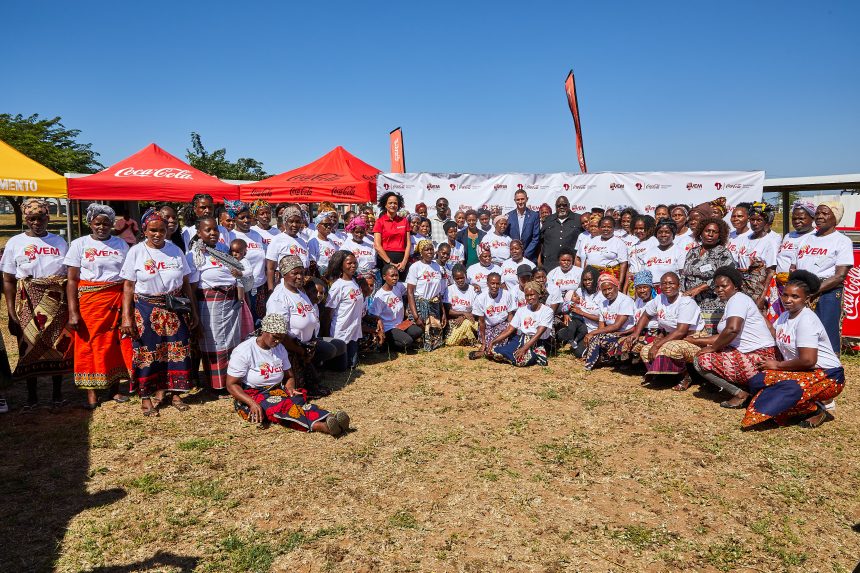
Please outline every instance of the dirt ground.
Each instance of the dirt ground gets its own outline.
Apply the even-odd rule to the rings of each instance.
[[[228,400],[206,401],[195,395],[191,411],[162,410],[160,418],[142,418],[138,399],[126,404],[107,403],[92,414],[73,408],[29,414],[13,412],[0,418],[2,502],[0,506],[0,571],[238,571],[537,571],[851,571],[860,557],[860,485],[858,392],[851,382],[838,401],[837,419],[814,431],[793,427],[741,433],[741,412],[718,408],[719,395],[701,386],[680,395],[663,387],[644,387],[640,377],[601,370],[588,373],[568,354],[552,359],[548,368],[519,369],[483,361],[469,362],[464,349],[447,348],[428,354],[377,358],[354,375],[328,377],[336,392],[319,402],[324,408],[348,410],[356,430],[341,438],[247,425],[234,414]],[[22,384],[5,391],[14,409],[24,401]],[[850,360],[847,378],[855,380],[860,363]],[[68,385],[67,395],[79,403],[83,398]],[[42,400],[49,398],[49,382],[42,382]]]

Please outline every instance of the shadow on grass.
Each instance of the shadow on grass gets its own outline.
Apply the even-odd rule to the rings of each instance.
[[[90,413],[81,409],[67,408],[55,413],[42,409],[30,414],[14,412],[0,416],[0,449],[3,459],[0,468],[3,500],[0,506],[0,571],[51,571],[58,558],[63,539],[70,521],[79,513],[87,509],[111,504],[125,497],[125,490],[116,488],[90,493],[86,489],[89,478],[89,435]],[[11,402],[21,403],[25,400],[24,383],[17,383],[5,391]],[[50,378],[40,381],[40,396],[50,395]],[[64,390],[68,395],[71,384],[66,380]]]
[[[197,557],[187,557],[179,556],[171,553],[159,552],[152,557],[146,560],[126,565],[116,566],[108,566],[98,567],[88,570],[91,573],[132,573],[154,569],[162,569],[168,567],[174,570],[184,573],[190,573],[195,569],[199,561]]]

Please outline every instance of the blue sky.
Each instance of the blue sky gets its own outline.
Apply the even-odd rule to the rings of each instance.
[[[192,131],[200,132],[207,148],[227,147],[229,157],[249,156],[261,160],[271,174],[305,164],[339,144],[387,172],[389,129],[404,127],[407,170],[483,173],[577,171],[572,123],[562,85],[569,68],[576,74],[588,166],[591,171],[765,169],[771,177],[860,172],[860,2],[467,2],[399,3],[183,2],[42,2],[5,0],[0,112],[60,116],[101,154],[102,164],[110,164],[153,142],[182,157]]]

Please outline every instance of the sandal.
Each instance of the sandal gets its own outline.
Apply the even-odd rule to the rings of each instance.
[[[120,395],[118,393],[118,395],[110,399],[114,402],[121,404],[129,402],[130,398],[128,396]]]
[[[175,396],[170,405],[179,411],[182,412],[189,410],[190,407],[179,398]]]
[[[678,392],[682,392],[687,390],[692,382],[690,375],[685,375],[681,382],[672,387],[672,390]]]
[[[344,411],[342,410],[335,413],[335,418],[341,427],[342,431],[347,432],[350,428],[350,416]]]
[[[816,402],[816,412],[807,418],[799,422],[799,426],[806,429],[810,429],[817,428],[834,417],[832,416],[821,403]]]
[[[728,400],[724,401],[719,404],[721,408],[734,409],[739,409],[746,408],[751,399],[751,396],[747,395],[744,399],[737,403],[732,403],[736,396]]]
[[[157,417],[161,414],[159,414],[157,406],[153,405],[153,402],[151,398],[142,398],[142,412],[145,417]],[[148,400],[150,406],[146,408],[145,404]]]
[[[482,351],[470,351],[468,355],[468,359],[471,360],[476,360],[484,356]]]

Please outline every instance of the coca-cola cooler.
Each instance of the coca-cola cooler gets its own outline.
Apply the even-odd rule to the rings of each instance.
[[[854,246],[854,266],[847,275],[844,285],[843,307],[844,311],[843,328],[843,345],[849,346],[855,350],[860,350],[860,229],[852,228],[850,229],[839,229],[852,239]]]

